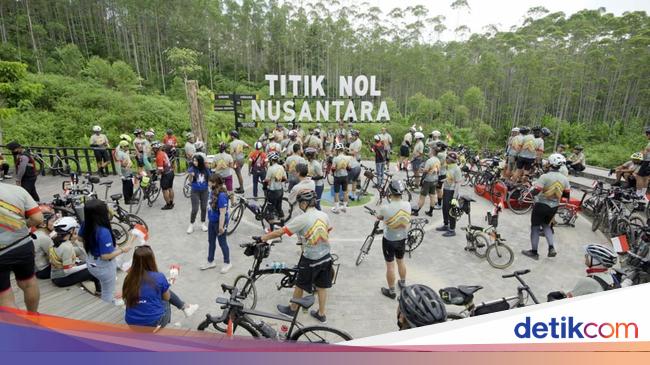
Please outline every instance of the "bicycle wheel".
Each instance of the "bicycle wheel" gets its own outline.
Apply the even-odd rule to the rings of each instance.
[[[117,222],[110,222],[111,230],[115,239],[115,243],[119,246],[124,244],[127,242],[128,236],[128,232],[126,228],[121,224]]]
[[[528,190],[526,187],[521,186],[513,189],[508,192],[506,202],[509,208],[512,212],[516,214],[521,215],[525,214],[532,210],[534,202],[532,194]]]
[[[352,340],[352,336],[345,332],[334,328],[323,326],[310,326],[301,328],[293,334],[290,340],[293,341],[329,344],[333,344]]]
[[[257,302],[257,295],[256,288],[254,282],[250,277],[243,275],[239,275],[235,280],[233,286],[238,289],[238,297],[246,309],[255,309]]]
[[[498,241],[488,247],[486,255],[486,259],[491,266],[498,269],[504,269],[510,266],[514,259],[514,253],[510,247]]]
[[[361,248],[358,256],[356,260],[356,266],[359,266],[360,264],[365,258],[369,252],[372,244],[374,240],[374,235],[370,234],[372,235],[367,236]]]
[[[424,231],[419,228],[413,228],[408,231],[406,242],[406,252],[410,253],[414,251],[420,245],[423,240],[424,236]]]
[[[487,251],[490,246],[490,241],[487,236],[483,233],[478,233],[473,236],[474,242],[474,253],[477,257],[481,258],[485,258],[487,254]]]
[[[139,212],[143,197],[143,192],[142,190],[139,186],[134,192],[134,193],[129,204],[129,212],[135,214]]]
[[[604,215],[603,213],[602,205],[599,205],[594,208],[592,220],[591,229],[595,233],[603,222]]]
[[[191,196],[191,185],[192,175],[187,175],[184,181],[183,188],[183,194],[186,198],[190,198]]]
[[[80,169],[80,165],[77,159],[73,157],[69,157],[65,156],[60,158],[55,161],[52,167],[53,174],[58,174],[65,177],[69,177],[73,173],[79,174],[81,170]]]
[[[481,196],[486,192],[488,180],[485,175],[480,175],[475,178],[474,185],[474,190],[477,195]]]
[[[236,229],[241,221],[241,220],[243,216],[243,212],[244,208],[243,205],[239,204],[231,211],[230,219],[229,220],[226,231],[227,235],[231,235]]]
[[[293,205],[289,202],[288,198],[283,198],[282,201],[282,210],[284,213],[284,218],[283,222],[286,222],[290,220],[292,216],[293,209]]]
[[[126,218],[128,222],[123,222],[121,223],[126,223],[128,224],[130,228],[134,228],[136,224],[138,224],[144,226],[147,230],[148,231],[149,230],[148,226],[144,220],[140,217],[134,214],[127,214]]]
[[[157,184],[152,184],[149,189],[149,192],[147,198],[147,203],[148,207],[152,207],[154,203],[157,199],[160,194],[161,189],[160,188]]]
[[[366,195],[371,179],[366,178],[363,183],[360,190],[358,191],[358,195],[361,197]]]
[[[406,199],[406,201],[411,202],[412,198],[412,194],[410,190],[409,189],[405,189],[404,193],[402,195],[403,200],[405,197]]]

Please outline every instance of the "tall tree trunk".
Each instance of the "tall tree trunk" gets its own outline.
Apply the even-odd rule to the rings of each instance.
[[[198,82],[195,80],[187,80],[185,77],[186,94],[188,102],[191,126],[193,133],[197,136],[201,136],[201,140],[205,142],[206,150],[209,150],[209,144],[207,130],[205,126],[202,109],[198,97]]]
[[[7,32],[5,27],[4,14],[4,3],[0,3],[0,30],[2,41],[3,44],[7,43]]]
[[[40,73],[42,72],[42,68],[38,50],[36,43],[35,37],[34,36],[32,22],[30,12],[29,4],[29,0],[25,0],[26,12],[28,20],[29,30],[33,48],[35,58],[36,58],[37,71]]]
[[[162,84],[163,94],[166,94],[166,87],[165,74],[163,57],[162,53],[161,38],[158,17],[157,12],[155,16],[155,21],[157,37],[158,59],[159,57],[160,66],[159,64]]]

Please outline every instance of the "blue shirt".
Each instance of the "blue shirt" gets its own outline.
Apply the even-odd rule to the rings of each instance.
[[[210,175],[210,170],[206,168],[203,172],[194,166],[192,166],[188,169],[188,173],[193,173],[194,177],[191,184],[192,191],[206,191],[208,188],[208,179]]]
[[[97,226],[95,233],[95,244],[91,248],[89,254],[95,257],[99,257],[105,254],[109,254],[113,252],[115,248],[111,232],[109,229],[101,226]],[[85,223],[82,223],[80,227],[78,232],[78,236],[83,237]]]
[[[137,305],[133,307],[127,307],[125,314],[125,323],[132,325],[155,326],[158,322],[165,312],[165,305],[161,295],[168,291],[170,286],[167,280],[163,274],[158,272],[147,272],[149,278],[143,278],[140,284],[139,300]]]
[[[214,190],[210,195],[210,200],[208,204],[208,218],[209,222],[219,222],[219,218],[220,214],[219,209],[222,208],[226,208],[225,224],[227,223],[229,218],[229,214],[228,210],[229,200],[227,194],[222,192],[218,193],[218,196],[216,196]],[[214,199],[217,199],[216,204],[216,209],[212,209]]]

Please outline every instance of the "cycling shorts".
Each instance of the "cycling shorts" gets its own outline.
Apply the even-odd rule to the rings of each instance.
[[[346,191],[347,191],[348,181],[348,176],[335,176],[334,179],[333,184],[333,188],[335,193],[339,193],[341,190]]]
[[[328,254],[322,258],[315,260],[309,259],[303,256],[302,255],[299,261],[296,282],[296,286],[312,294],[315,288],[323,288],[321,289],[331,288],[334,275],[332,256]]]
[[[13,272],[17,281],[25,281],[31,279],[35,274],[35,264],[34,260],[35,254],[33,241],[30,240],[30,242],[9,250],[1,255],[0,256],[0,293],[11,289],[10,274]]]
[[[410,151],[409,147],[405,145],[401,145],[400,148],[400,156],[403,157],[409,157],[410,153]]]
[[[650,176],[650,161],[643,161],[639,169],[638,176],[643,177],[645,177]]]
[[[553,208],[546,204],[542,203],[535,203],[532,210],[531,217],[531,225],[534,226],[549,225],[557,211],[557,207]]]
[[[162,176],[160,180],[160,185],[162,190],[173,189],[174,175],[173,171],[169,171],[167,172],[162,174]]]
[[[428,182],[430,181],[425,181],[423,180],[421,185],[420,194],[421,196],[434,195],[438,186],[438,182],[434,181]]]
[[[405,252],[405,248],[406,238],[398,241],[393,241],[389,240],[384,237],[382,240],[382,249],[385,261],[388,262],[393,262],[396,258],[399,260],[403,259]]]
[[[531,170],[536,159],[532,158],[518,157],[517,159],[517,163],[516,165],[517,169],[522,169],[526,171],[527,171]]]

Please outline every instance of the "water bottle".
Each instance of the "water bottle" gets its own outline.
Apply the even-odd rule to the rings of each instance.
[[[288,334],[288,330],[289,330],[288,326],[283,324],[283,325],[280,326],[278,333],[278,340],[286,340]]]
[[[274,339],[272,338],[277,338],[277,333],[271,326],[266,323],[262,321],[259,326],[258,329],[262,334],[265,338],[269,338]]]

